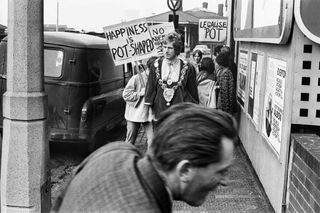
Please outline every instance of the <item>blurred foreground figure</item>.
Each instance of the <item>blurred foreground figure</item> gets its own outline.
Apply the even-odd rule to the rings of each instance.
[[[116,142],[103,146],[86,159],[76,168],[73,179],[69,185],[62,201],[60,212],[112,212],[167,213],[172,211],[172,200],[181,200],[192,206],[199,206],[204,203],[209,192],[216,189],[219,184],[223,184],[224,177],[233,160],[234,142],[237,134],[234,119],[228,114],[222,111],[211,109],[190,103],[181,103],[171,107],[160,115],[155,127],[155,132],[152,144],[146,155],[142,156],[133,145],[122,142]]]

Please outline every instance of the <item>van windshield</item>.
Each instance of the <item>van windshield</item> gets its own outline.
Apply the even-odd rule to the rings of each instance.
[[[62,69],[63,57],[64,56],[63,51],[54,49],[45,49],[44,52],[44,76],[51,77],[60,77],[62,73]]]

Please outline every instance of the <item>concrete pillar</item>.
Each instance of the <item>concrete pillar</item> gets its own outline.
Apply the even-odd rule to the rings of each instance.
[[[3,96],[3,114],[4,118],[3,127],[3,137],[1,171],[1,212],[49,212],[51,192],[50,186],[49,151],[46,122],[47,112],[47,97],[44,92],[43,77],[43,0],[10,0],[8,5],[9,9],[8,16],[8,42],[7,81],[7,90]]]

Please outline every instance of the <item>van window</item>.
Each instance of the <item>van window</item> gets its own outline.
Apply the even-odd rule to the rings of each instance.
[[[44,52],[44,76],[51,77],[60,77],[62,73],[62,69],[63,57],[64,56],[63,51],[59,50],[49,49],[45,49]]]
[[[88,68],[90,75],[90,79],[91,81],[104,80],[112,81],[113,80],[117,80],[123,78],[123,76],[122,69],[118,69],[120,68],[114,66],[114,63],[110,54],[110,51],[105,49],[101,50],[92,49],[87,51]],[[122,68],[122,66],[119,67]]]

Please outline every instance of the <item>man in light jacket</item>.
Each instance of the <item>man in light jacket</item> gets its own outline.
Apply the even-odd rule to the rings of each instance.
[[[152,112],[150,107],[144,104],[145,102],[144,97],[145,93],[145,89],[149,73],[149,68],[156,58],[157,57],[151,57],[147,63],[147,68],[144,72],[144,68],[142,64],[137,66],[138,70],[137,74],[132,77],[127,84],[123,92],[123,99],[126,101],[125,118],[127,121],[127,127],[126,142],[129,143],[134,144],[138,134],[141,125],[144,126],[147,137],[148,148],[149,147],[152,139],[153,132],[152,125],[151,120],[152,122]]]

